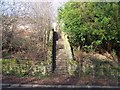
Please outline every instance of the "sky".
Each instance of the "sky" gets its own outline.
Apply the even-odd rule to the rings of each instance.
[[[2,1],[5,2],[22,2],[20,1],[25,2],[51,2],[52,4],[51,5],[53,6],[51,6],[53,9],[53,13],[56,14],[57,14],[57,10],[63,3],[69,1],[67,0],[0,0],[1,3]],[[6,6],[5,5],[5,7],[6,7]]]
[[[21,2],[19,1],[26,2],[52,2],[53,14],[55,14],[56,17],[57,13],[57,9],[65,2],[70,1],[68,0],[0,0],[1,1],[7,2],[5,1],[10,2],[14,2],[12,1],[17,2]],[[104,2],[102,1],[107,2],[105,1],[109,2],[107,1],[112,2],[116,2],[120,1],[120,0],[71,0],[74,2],[94,2],[99,1]]]
[[[8,2],[21,2],[19,1],[26,2],[51,2],[52,4],[51,3],[52,11],[53,12],[51,12],[53,17],[56,17],[57,15],[57,10],[61,5],[62,7],[63,3],[68,1],[70,0],[0,0],[1,3],[1,1]],[[78,1],[76,2],[89,2],[87,1],[91,2],[95,2],[99,0],[73,0],[74,2]],[[107,1],[112,2],[110,1],[115,2],[116,2],[120,1],[120,0],[101,0],[101,3],[103,1]],[[8,8],[7,12],[11,13]],[[4,7],[7,8],[7,7],[8,6]],[[0,9],[1,9],[1,8],[0,7]]]
[[[13,1],[20,2],[18,1],[29,2],[65,2],[69,0],[3,0],[6,1]],[[120,0],[71,0],[74,2],[99,2],[97,1],[102,2],[116,2],[120,1]]]
[[[11,9],[6,9],[10,7],[10,5],[13,5],[9,3],[16,2],[17,3],[17,2],[31,2],[32,3],[33,2],[34,3],[34,2],[51,2],[51,6],[50,7],[52,7],[51,14],[52,15],[53,22],[56,22],[55,18],[56,18],[57,15],[57,10],[59,7],[62,6],[64,3],[67,2],[68,0],[0,0],[0,2],[9,2],[8,4],[9,4],[9,5],[5,4],[5,6],[4,5],[2,5],[2,9],[0,5],[0,12],[3,9],[5,12],[4,15],[13,15],[13,12],[11,11]],[[18,7],[20,7],[21,9],[20,9],[21,11],[20,12],[21,15],[23,13],[24,14],[24,10],[22,11],[22,8],[24,9],[25,7],[23,6],[23,7],[19,6]],[[44,7],[42,6],[44,11]],[[41,7],[39,7],[41,9]],[[28,10],[27,12],[29,12]],[[21,5],[21,4],[20,5]],[[27,6],[26,6],[27,7]],[[28,6],[29,7],[29,6]],[[25,9],[26,10],[26,9]],[[17,14],[18,14],[18,13]]]
[[[57,13],[57,9],[61,6],[66,2],[69,0],[56,0],[58,1],[54,0],[53,0],[52,4],[53,2],[53,7],[55,11],[54,12],[55,16]]]

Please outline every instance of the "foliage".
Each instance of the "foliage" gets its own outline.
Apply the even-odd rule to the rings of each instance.
[[[2,30],[2,53],[3,58],[7,58],[7,59],[11,58],[24,59],[37,59],[41,58],[42,60],[46,60],[47,50],[48,49],[46,44],[47,42],[50,26],[51,25],[50,20],[51,15],[48,9],[48,7],[50,3],[43,3],[45,2],[37,3],[22,2],[10,1],[5,1],[1,0],[0,3],[0,17],[1,23],[0,21],[0,26]],[[42,9],[38,9],[38,7],[41,8],[45,7],[44,10],[44,12]]]
[[[99,77],[104,76],[111,77],[115,79],[117,79],[119,77],[120,73],[120,71],[119,73],[120,67],[118,65],[114,65],[113,62],[109,61],[104,61],[94,58],[96,59],[88,58],[90,59],[86,59],[89,57],[86,57],[82,63],[83,65],[81,66],[83,67],[79,67],[79,66],[81,63],[82,62],[78,62],[74,60],[68,60],[68,71],[69,75],[82,77],[83,75],[83,77],[86,76],[90,76]],[[79,71],[82,70],[82,73]]]
[[[113,50],[112,49],[118,50],[118,49],[120,46],[120,32],[119,34],[120,29],[118,25],[119,25],[120,21],[118,19],[119,11],[118,13],[119,7],[118,3],[112,2],[91,2],[68,2],[64,4],[65,5],[59,8],[58,18],[58,22],[63,26],[61,27],[64,32],[69,35],[70,42],[72,46],[80,47],[85,50],[86,49],[93,49],[97,50],[102,48],[108,50],[109,52]]]
[[[2,58],[4,59],[0,62],[4,63],[2,65],[3,75],[7,75],[24,76],[44,76],[48,74],[51,70],[51,48],[52,44],[49,48],[47,45],[49,39],[49,35],[50,31],[52,25],[50,20],[52,20],[50,12],[51,7],[49,7],[50,3],[51,2],[33,2],[35,3],[30,2],[26,2],[8,1],[0,0],[0,20],[1,20],[0,24],[0,28],[2,31],[2,35],[0,32],[0,36],[2,36]]]
[[[35,61],[31,60],[22,60],[8,59],[4,59],[0,61],[1,63],[2,61],[2,74],[5,75],[12,75],[21,77],[25,76],[23,77],[27,76],[31,77],[29,76],[42,77],[48,75],[46,66],[46,62],[36,61],[36,62],[35,66],[34,64],[33,66],[33,62],[35,62]]]

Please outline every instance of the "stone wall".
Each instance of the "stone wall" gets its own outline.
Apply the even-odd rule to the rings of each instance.
[[[61,32],[61,35],[64,42],[64,47],[69,60],[73,60],[71,49],[70,44],[68,40],[67,35],[63,32]]]
[[[67,66],[68,74],[70,75],[74,75],[75,72],[78,66],[78,63],[74,60],[73,59],[72,53],[69,41],[68,40],[67,35],[63,32],[61,32],[61,35],[64,42],[64,48],[66,52],[67,58]]]

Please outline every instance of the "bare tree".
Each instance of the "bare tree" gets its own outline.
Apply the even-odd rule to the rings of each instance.
[[[51,13],[50,2],[33,2],[35,3],[27,2],[8,2],[0,1],[1,11],[2,12],[1,17],[2,23],[1,21],[2,33],[2,46],[3,58],[15,58],[28,59],[28,58],[36,60],[35,59],[41,58],[46,59],[43,57],[45,57],[47,53],[47,49],[46,45],[47,41],[47,36],[48,36],[51,25]]]

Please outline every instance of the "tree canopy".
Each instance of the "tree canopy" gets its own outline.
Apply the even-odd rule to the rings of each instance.
[[[90,48],[95,49],[102,48],[107,50],[110,51],[113,49],[118,49],[118,48],[120,45],[120,31],[119,24],[120,22],[118,17],[119,13],[119,4],[116,2],[68,2],[63,5],[63,6],[59,8],[58,18],[58,22],[62,25],[62,30],[69,36],[70,42],[72,45],[73,46],[79,47],[79,46],[83,49],[88,48],[86,49]]]

